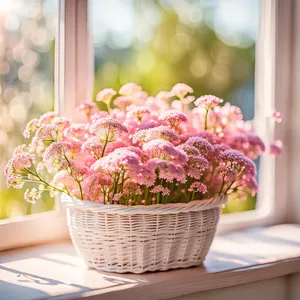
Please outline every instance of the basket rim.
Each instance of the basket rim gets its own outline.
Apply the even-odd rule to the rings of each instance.
[[[70,209],[75,209],[83,211],[87,211],[103,213],[120,214],[127,214],[131,215],[136,214],[166,214],[186,212],[199,211],[203,211],[218,207],[226,203],[228,198],[226,195],[216,196],[208,199],[198,200],[194,200],[190,202],[186,203],[179,203],[157,204],[150,205],[146,206],[142,205],[137,205],[131,206],[111,204],[106,204],[82,200],[72,197],[63,194],[60,198],[62,204]]]

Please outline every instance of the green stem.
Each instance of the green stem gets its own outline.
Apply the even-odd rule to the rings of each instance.
[[[221,194],[224,187],[225,179],[224,181],[225,176],[223,176],[222,179],[222,183],[221,187],[219,191],[219,194]]]
[[[147,186],[145,186],[144,191],[144,198],[147,204],[148,200],[149,192],[149,187]]]
[[[81,199],[82,201],[84,199],[83,194],[82,185],[81,187],[80,181],[77,181],[77,182],[79,186]]]
[[[208,119],[208,114],[209,110],[207,109],[206,108],[205,119],[204,128],[206,131],[208,127],[207,123]]]
[[[232,181],[224,193],[224,194],[228,194],[227,193],[232,186],[232,185],[243,175],[241,174],[237,176],[235,180]]]
[[[39,177],[37,178],[45,185],[51,188],[52,189],[56,190],[62,193],[66,193],[66,192],[62,190],[51,185],[45,181],[37,174],[33,176]]]
[[[195,192],[193,189],[191,200],[192,202],[194,200]]]
[[[105,142],[104,146],[102,150],[101,157],[103,157],[105,152],[106,147],[108,143],[108,140],[105,140]]]

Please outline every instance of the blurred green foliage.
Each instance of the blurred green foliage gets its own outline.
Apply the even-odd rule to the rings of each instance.
[[[22,135],[27,122],[33,118],[38,117],[46,111],[53,110],[54,102],[54,40],[57,23],[57,14],[58,0],[20,0],[12,3],[11,10],[2,12],[0,16],[0,129],[0,219],[31,214],[54,209],[54,201],[47,193],[43,194],[42,199],[33,205],[25,202],[23,195],[26,188],[30,188],[30,184],[19,190],[6,187],[3,171],[16,146],[28,142]]]
[[[235,105],[241,107],[246,119],[253,119],[254,109],[254,81],[255,59],[255,43],[247,47],[242,48],[228,45],[218,38],[214,30],[205,23],[195,27],[181,22],[177,13],[173,10],[164,9],[157,1],[156,6],[161,15],[161,22],[155,29],[151,40],[144,47],[139,47],[133,42],[131,46],[125,49],[113,49],[106,44],[102,45],[100,49],[95,48],[96,59],[95,68],[94,99],[100,90],[109,87],[117,90],[127,82],[135,82],[141,85],[151,96],[162,90],[170,90],[175,83],[182,82],[186,83],[192,87],[196,96],[207,94],[214,94]],[[245,201],[231,197],[223,212],[228,213],[255,209],[256,197],[250,197]],[[97,52],[102,54],[97,56]],[[134,8],[138,10],[138,6]]]

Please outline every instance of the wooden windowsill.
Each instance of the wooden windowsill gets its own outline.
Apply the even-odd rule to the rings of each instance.
[[[193,293],[278,277],[293,273],[300,272],[300,225],[287,224],[263,228],[259,228],[217,236],[203,266],[193,268],[163,272],[148,273],[139,275],[128,274],[120,275],[112,273],[100,272],[84,267],[82,261],[76,254],[70,241],[54,244],[24,248],[0,253],[0,299],[73,299],[83,298],[96,299],[167,299]]]

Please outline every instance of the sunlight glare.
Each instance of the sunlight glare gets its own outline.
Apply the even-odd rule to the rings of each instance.
[[[12,11],[13,6],[13,2],[15,1],[11,0],[3,0],[5,1],[0,1],[0,13],[6,13],[10,11],[11,9]]]

